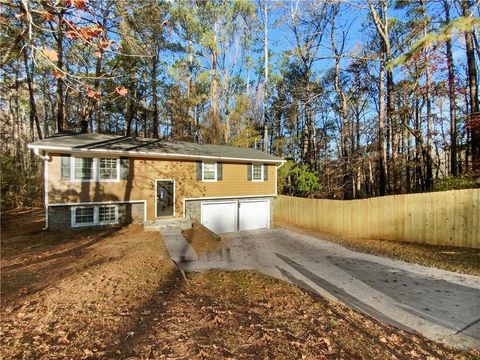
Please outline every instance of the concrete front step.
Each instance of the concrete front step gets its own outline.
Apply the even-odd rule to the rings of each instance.
[[[168,219],[160,219],[153,221],[148,221],[144,222],[144,231],[158,231],[162,229],[171,228],[177,228],[181,230],[186,230],[192,228],[192,220],[185,218],[172,218]]]
[[[244,268],[244,266],[232,262],[230,248],[224,247],[217,250],[208,251],[197,254],[191,245],[185,238],[182,233],[182,229],[179,225],[180,223],[184,226],[192,225],[190,221],[173,221],[176,219],[167,219],[170,221],[164,221],[160,224],[146,224],[146,230],[159,231],[168,253],[172,260],[176,262],[179,268],[187,270],[199,270],[211,268],[225,268],[229,269]]]
[[[161,232],[162,236],[183,236],[182,233],[182,229],[178,227],[167,227],[165,228],[160,228],[159,231]]]
[[[197,261],[182,262],[178,264],[180,269],[186,272],[199,272],[213,270],[240,271],[238,270],[251,270],[253,267],[234,261],[221,260],[217,261],[205,261],[199,260]]]
[[[198,260],[203,261],[232,261],[231,255],[230,252],[230,248],[226,247],[217,250],[209,251],[198,254]]]

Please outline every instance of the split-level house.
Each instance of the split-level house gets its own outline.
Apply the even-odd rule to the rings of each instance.
[[[284,163],[282,159],[254,149],[215,145],[210,145],[98,134],[63,133],[29,144],[30,148],[45,161],[44,173],[45,183],[45,201],[48,229],[59,230],[90,226],[151,222],[163,219],[187,217],[199,222],[218,233],[250,229],[269,228],[271,223],[272,199],[277,195],[277,169]]]

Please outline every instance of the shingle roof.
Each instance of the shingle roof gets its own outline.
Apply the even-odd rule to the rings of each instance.
[[[49,151],[68,152],[89,152],[98,153],[105,152],[131,156],[147,156],[165,158],[200,158],[241,160],[245,161],[250,160],[255,160],[273,162],[282,162],[283,160],[277,157],[255,149],[220,145],[210,145],[184,142],[170,141],[148,138],[140,138],[112,135],[85,133],[81,134],[77,133],[61,133],[29,144],[30,148]]]

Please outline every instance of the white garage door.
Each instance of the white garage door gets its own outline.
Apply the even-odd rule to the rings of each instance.
[[[269,228],[270,224],[270,201],[260,200],[258,201],[243,201],[239,202],[239,230],[249,230],[258,229]]]
[[[217,234],[237,231],[237,212],[238,206],[236,200],[231,202],[222,202],[202,203],[201,208],[201,223],[208,228]]]

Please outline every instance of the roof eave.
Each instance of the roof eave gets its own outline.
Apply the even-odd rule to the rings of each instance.
[[[145,157],[165,159],[179,159],[202,160],[221,160],[225,161],[248,162],[279,163],[283,163],[287,161],[283,159],[270,159],[226,157],[201,155],[195,155],[168,153],[163,153],[140,151],[111,150],[103,149],[87,149],[57,146],[43,145],[28,144],[28,148],[34,150],[37,155],[41,151],[52,151],[60,153],[74,153],[76,154],[87,153],[92,155],[97,154],[101,155],[104,154],[124,156],[126,155],[140,157]]]

